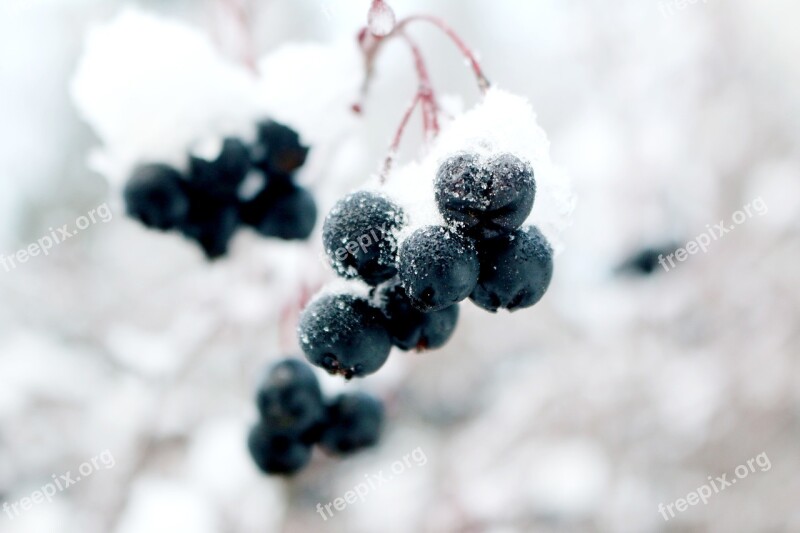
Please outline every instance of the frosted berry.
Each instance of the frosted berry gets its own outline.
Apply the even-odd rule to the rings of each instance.
[[[547,240],[536,227],[531,227],[518,230],[509,235],[477,243],[481,265],[479,282],[470,297],[473,302],[487,310],[494,312],[499,308],[505,308],[511,311],[532,306],[540,300],[548,288],[553,274],[553,251]]]
[[[397,244],[395,232],[404,225],[404,215],[402,209],[382,195],[372,192],[360,191],[349,195],[337,202],[328,215],[323,225],[323,240],[325,249],[333,267],[340,276],[350,279],[359,277],[371,285],[376,285],[393,277],[397,272]]]
[[[480,268],[475,247],[471,240],[440,226],[428,226],[418,230],[405,240],[401,246],[399,256],[399,275],[404,289],[413,305],[419,310],[429,312],[443,309],[459,302],[469,296],[477,282]]]
[[[367,300],[348,294],[323,295],[315,300],[303,311],[299,322],[298,333],[302,349],[311,363],[324,369],[329,373],[342,375],[347,379],[364,376],[375,372],[385,363],[391,349],[391,343],[381,311],[370,304]]]
[[[502,154],[483,161],[475,154],[461,153],[448,158],[439,168],[435,182],[435,197],[439,211],[448,222],[472,236],[486,239],[509,233],[518,228],[529,215],[534,202],[536,188],[532,166],[511,154]]]

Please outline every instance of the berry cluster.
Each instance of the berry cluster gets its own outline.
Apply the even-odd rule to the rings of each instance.
[[[326,403],[318,382],[311,368],[307,364],[295,359],[286,359],[271,367],[257,390],[256,401],[261,420],[249,431],[248,448],[255,463],[264,473],[289,475],[298,472],[310,461],[312,446],[316,443],[327,452],[337,455],[347,455],[376,444],[380,436],[383,420],[383,406],[377,399],[362,393],[342,394]]]
[[[405,350],[439,348],[449,340],[457,324],[460,302],[469,297],[475,304],[494,313],[501,307],[512,311],[532,306],[540,300],[549,286],[553,270],[553,253],[549,243],[535,226],[521,227],[533,208],[536,188],[532,165],[508,153],[485,159],[475,154],[461,153],[448,158],[439,168],[434,183],[436,206],[447,225],[429,225],[418,228],[400,243],[397,234],[409,223],[402,208],[377,192],[358,191],[338,201],[323,223],[323,243],[335,272],[347,279],[357,278],[372,286],[369,296],[329,293],[314,299],[300,317],[299,340],[308,360],[329,372],[349,378],[374,373],[384,364],[393,345]]]
[[[257,140],[251,146],[236,138],[226,138],[216,159],[208,160],[196,155],[189,155],[188,173],[184,175],[166,164],[147,164],[137,167],[125,187],[123,195],[128,215],[150,228],[163,231],[176,230],[199,245],[210,260],[226,254],[230,240],[241,225],[250,226],[261,235],[286,240],[300,240],[308,238],[316,222],[317,212],[315,201],[308,191],[294,182],[293,175],[305,162],[309,149],[301,144],[298,134],[290,128],[273,121],[258,123]],[[247,191],[249,182],[256,182],[257,191]]]

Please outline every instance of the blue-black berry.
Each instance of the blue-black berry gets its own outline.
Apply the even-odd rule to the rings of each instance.
[[[201,189],[210,194],[235,196],[238,188],[244,180],[250,168],[249,149],[241,140],[234,138],[224,138],[222,148],[217,158],[213,160],[207,160],[192,154],[189,159],[190,167],[190,180],[195,188]]]
[[[269,237],[276,237],[285,240],[302,240],[308,238],[312,232],[317,219],[317,208],[315,200],[308,190],[287,180],[270,178],[266,186],[256,197],[242,205],[241,214],[243,222],[250,225],[262,235]]]
[[[459,314],[459,304],[452,305],[440,310],[426,313],[415,308],[406,294],[401,284],[397,283],[386,288],[381,291],[382,308],[386,316],[387,329],[391,337],[393,344],[403,350],[417,350],[436,349],[442,347],[451,337],[455,329]]]
[[[228,250],[229,244],[239,225],[239,210],[237,204],[228,202],[203,190],[192,187],[188,190],[190,204],[188,214],[180,229],[186,237],[195,241],[200,245],[208,259],[214,259],[226,255]]]
[[[469,239],[440,226],[429,226],[417,230],[401,244],[399,256],[399,275],[404,289],[414,307],[425,312],[440,310],[455,304],[469,296],[477,283],[480,267],[474,243]]]
[[[342,375],[347,379],[364,376],[375,372],[385,363],[391,349],[391,341],[385,325],[385,319],[380,310],[374,307],[365,299],[346,294],[331,294],[322,296],[311,302],[301,315],[298,328],[298,335],[302,349],[311,363],[324,369],[329,373]]]
[[[648,247],[644,248],[636,252],[625,260],[616,269],[617,273],[633,276],[647,277],[658,272],[659,268],[659,260],[663,261],[663,257],[672,253],[676,250],[677,246],[673,244],[667,244],[662,246]]]
[[[474,154],[462,153],[448,158],[439,168],[435,182],[435,198],[440,212],[447,221],[471,236],[486,239],[509,233],[519,227],[529,215],[533,205],[536,189],[532,166],[511,154],[501,154],[484,161]]]
[[[383,406],[379,400],[363,393],[353,393],[339,395],[329,405],[327,411],[327,419],[319,445],[333,454],[348,454],[375,445],[379,440],[383,424],[384,412]]]
[[[323,227],[323,241],[326,252],[335,270],[340,276],[350,279],[359,277],[371,285],[376,285],[393,277],[397,272],[397,244],[395,232],[404,225],[404,215],[401,208],[382,195],[373,192],[359,191],[348,196],[337,202],[326,218]]]
[[[268,175],[289,175],[303,165],[306,161],[309,149],[301,143],[298,133],[289,127],[271,120],[258,123],[258,138],[252,150],[252,163]]]
[[[127,214],[143,223],[147,227],[160,230],[168,230],[179,226],[186,220],[189,210],[189,199],[185,190],[181,174],[171,167],[161,164],[148,164],[140,166],[136,169],[124,188],[123,195]]]
[[[478,283],[470,297],[472,301],[481,307],[495,313],[498,308],[505,308],[511,311],[532,306],[540,300],[548,288],[553,274],[553,251],[547,240],[535,226],[518,230],[511,234],[478,243],[480,263],[480,277]]]
[[[256,402],[262,421],[272,433],[299,437],[310,431],[323,420],[325,409],[321,390],[314,372],[306,363],[295,359],[286,359],[272,366],[259,385],[256,395]]]
[[[264,423],[259,423],[250,430],[248,438],[248,448],[252,458],[256,464],[264,473],[269,474],[291,475],[297,472],[307,465],[311,457],[311,446],[283,434],[275,434]]]

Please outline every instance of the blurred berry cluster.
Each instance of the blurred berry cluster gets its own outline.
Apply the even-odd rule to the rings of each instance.
[[[201,247],[209,260],[226,255],[232,237],[241,226],[249,226],[261,235],[286,240],[302,240],[308,238],[314,227],[317,216],[316,204],[309,191],[295,183],[294,174],[305,163],[309,149],[301,143],[298,133],[286,126],[274,121],[265,121],[258,124],[256,141],[250,145],[235,137],[226,137],[214,158],[208,159],[196,154],[189,154],[188,169],[185,175],[173,167],[159,163],[142,164],[136,168],[125,186],[123,195],[128,215],[154,230],[178,231]]]
[[[298,472],[310,461],[312,446],[316,443],[327,452],[336,455],[347,455],[376,444],[380,436],[383,423],[383,407],[380,401],[363,393],[343,393],[326,402],[314,373],[308,365],[297,359],[286,359],[270,367],[257,391],[256,400],[261,420],[251,429],[248,439],[248,448],[255,463],[264,473],[289,475]]]

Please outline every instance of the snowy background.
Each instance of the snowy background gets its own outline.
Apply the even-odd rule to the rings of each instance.
[[[263,78],[253,87],[237,86],[236,62],[244,49],[238,26],[217,0],[149,0],[138,6],[208,37],[210,54],[228,58],[230,67],[209,66],[206,81],[201,64],[181,65],[182,96],[159,89],[159,69],[130,68],[125,56],[106,57],[109,78],[76,79],[90,30],[116,17],[126,4],[109,0],[3,0],[0,4],[0,253],[7,256],[107,202],[114,218],[90,226],[50,251],[0,274],[0,501],[11,504],[108,451],[89,476],[13,518],[3,509],[0,531],[90,533],[336,532],[697,531],[760,532],[800,531],[800,286],[798,279],[800,216],[800,7],[788,0],[626,1],[394,0],[398,16],[425,10],[444,17],[480,54],[485,71],[501,88],[528,97],[550,139],[552,160],[570,175],[579,200],[549,294],[536,308],[514,314],[489,315],[465,304],[454,340],[439,352],[392,355],[386,367],[372,378],[347,384],[321,375],[326,391],[365,389],[380,395],[390,415],[382,446],[343,462],[316,454],[309,469],[290,481],[260,477],[245,452],[245,433],[256,415],[251,392],[263,364],[297,349],[279,318],[303,292],[327,280],[318,231],[307,244],[286,244],[238,234],[230,258],[211,265],[181,236],[150,233],[124,217],[118,197],[119,178],[136,153],[180,147],[187,131],[163,118],[231,110],[224,128],[242,133],[249,113],[266,112],[295,125],[314,148],[300,180],[312,187],[324,211],[345,192],[364,183],[378,167],[416,84],[409,53],[399,42],[388,46],[380,60],[362,121],[346,111],[360,82],[351,44],[366,15],[368,0],[258,0],[251,20]],[[644,246],[689,242],[759,198],[768,208],[673,269],[646,277],[620,276],[616,267]],[[423,24],[411,30],[426,53],[434,82],[452,110],[478,102],[474,79],[449,41]],[[658,510],[752,459],[763,453],[771,464],[665,522]],[[425,456],[325,522],[316,510],[415,451]],[[113,32],[135,53],[159,48],[156,34]],[[228,106],[200,98],[229,83],[241,95]],[[110,90],[139,116],[138,125],[117,122]],[[416,157],[420,138],[417,118],[399,156],[404,162]],[[81,107],[96,109],[108,128],[98,132]],[[98,148],[108,136],[118,140],[116,153]],[[136,97],[132,87],[149,87],[148,99]]]

